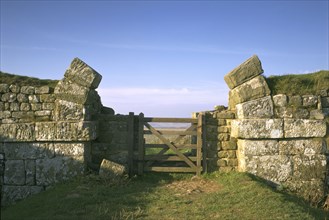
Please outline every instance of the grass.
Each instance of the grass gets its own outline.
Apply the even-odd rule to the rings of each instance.
[[[291,74],[279,76],[271,76],[266,79],[269,86],[272,92],[272,95],[280,94],[295,95],[302,95],[317,94],[320,90],[329,89],[329,70],[323,70],[318,72],[306,74]]]
[[[51,189],[20,202],[2,210],[2,219],[47,219],[51,220],[62,219],[179,219],[329,219],[329,213],[308,206],[306,202],[284,192],[279,192],[268,186],[261,180],[243,173],[215,173],[206,175],[200,178],[195,178],[190,175],[174,174],[149,174],[131,179],[122,179],[115,182],[92,175],[77,178],[69,182],[57,185]]]
[[[15,84],[21,86],[36,86],[34,87],[48,86],[54,89],[58,82],[58,80],[42,79],[35,78],[31,77],[25,76],[16,75],[3,72],[0,71],[0,83],[3,83],[11,85],[11,84]]]

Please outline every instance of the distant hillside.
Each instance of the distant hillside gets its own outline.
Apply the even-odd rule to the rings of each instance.
[[[295,95],[299,95],[316,94],[320,90],[329,89],[329,70],[323,70],[318,72],[306,74],[291,74],[279,76],[271,76],[266,79],[269,86],[272,92],[272,95],[280,94]]]
[[[11,74],[0,71],[0,83],[11,84],[15,84],[21,86],[36,86],[34,87],[46,86],[46,85],[54,89],[58,82],[58,80],[42,79],[32,77],[16,75],[15,74]]]

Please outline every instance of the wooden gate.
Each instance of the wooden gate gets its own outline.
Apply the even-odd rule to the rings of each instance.
[[[196,173],[196,175],[200,175],[202,171],[206,171],[205,147],[203,148],[205,138],[205,124],[204,115],[199,114],[197,119],[189,118],[158,118],[144,117],[143,112],[138,116],[137,151],[131,153],[133,154],[132,158],[131,169],[134,169],[134,165],[137,165],[137,172],[140,176],[145,172],[185,172]],[[189,127],[184,129],[170,128],[165,129],[153,126],[153,123],[161,124],[162,123],[182,123],[189,124]],[[146,135],[150,135],[154,137],[153,140],[158,140],[149,142],[149,138],[146,138]]]

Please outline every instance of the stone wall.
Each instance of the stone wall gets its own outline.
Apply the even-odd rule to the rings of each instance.
[[[274,184],[283,186],[316,204],[322,200],[328,191],[328,146],[328,116],[329,98],[328,90],[322,90],[315,94],[289,96],[285,94],[272,95],[265,79],[261,74],[263,71],[258,56],[254,56],[228,74],[224,78],[230,88],[229,99],[229,109],[235,112],[236,118],[231,121],[231,138],[237,139],[238,170],[250,173],[263,178]]]
[[[97,139],[98,122],[95,117],[102,111],[102,107],[99,96],[95,90],[101,79],[100,75],[82,61],[75,58],[65,74],[64,79],[60,81],[53,91],[49,86],[40,87],[0,84],[0,161],[1,205],[6,205],[15,201],[44,190],[51,184],[65,180],[87,171],[87,165],[92,159],[91,153],[92,141]]]

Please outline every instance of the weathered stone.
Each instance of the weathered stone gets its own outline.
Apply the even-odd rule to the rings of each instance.
[[[218,113],[217,114],[217,118],[220,119],[234,119],[235,117],[235,116],[234,112],[230,111],[222,111]]]
[[[25,167],[26,179],[26,183],[24,184],[29,185],[35,185],[36,183],[35,179],[36,175],[35,177],[36,172],[35,174],[36,169],[35,160],[25,160]]]
[[[28,95],[20,93],[21,94],[17,94],[17,101],[19,102],[23,102],[21,103],[25,102],[24,103],[27,102],[28,102]]]
[[[325,118],[325,114],[320,110],[318,109],[314,109],[316,110],[311,110],[310,113],[310,119],[323,120]]]
[[[227,165],[227,160],[221,159],[219,161],[218,159],[217,166],[220,167],[226,167]]]
[[[10,85],[1,83],[0,86],[0,93],[5,93],[9,92],[9,86]]]
[[[19,103],[15,102],[11,103],[10,104],[10,111],[19,111]]]
[[[279,141],[279,150],[280,154],[287,155],[299,155],[297,154],[306,155],[322,154],[326,153],[326,149],[324,141],[320,138],[315,138],[313,139],[290,140],[285,140]]]
[[[21,89],[21,93],[26,94],[30,94],[30,95],[34,94],[35,90],[35,88],[31,86],[22,86]]]
[[[226,120],[224,119],[218,119],[218,126],[222,126],[226,125]]]
[[[18,141],[31,141],[35,140],[34,131],[34,124],[32,123],[18,123],[16,124],[0,124],[0,141],[5,141],[9,142]]]
[[[231,129],[231,127],[229,126],[219,126],[217,130],[219,133],[230,133]]]
[[[20,86],[16,85],[10,85],[9,88],[10,91],[14,93],[19,93],[20,91]]]
[[[283,120],[281,119],[240,119],[238,120],[234,120],[232,121],[231,130],[232,128],[231,135],[232,137],[241,138],[245,138],[249,139],[254,138],[282,138],[283,136]]]
[[[3,102],[15,102],[16,100],[17,94],[13,93],[4,93],[6,94],[2,94],[1,99]]]
[[[41,94],[40,97],[40,102],[53,103],[56,99],[55,95],[53,94]]]
[[[230,139],[230,135],[226,133],[222,133],[218,134],[218,140],[223,141],[228,141]]]
[[[42,109],[42,104],[40,103],[31,103],[31,109],[34,111],[38,111]]]
[[[48,86],[41,86],[43,87],[39,87],[35,88],[35,93],[38,94],[46,94],[50,92],[50,87]]]
[[[238,119],[258,118],[271,118],[273,115],[273,103],[270,95],[266,97],[246,102],[239,104],[236,105],[237,115]]]
[[[14,123],[18,120],[11,118],[5,118],[7,119],[3,119],[0,121],[4,124],[7,124]]]
[[[15,202],[23,199],[34,194],[40,193],[40,192],[44,191],[44,190],[43,186],[10,186],[4,185],[2,189],[3,195],[2,200],[2,204],[3,206],[7,206]]]
[[[322,107],[325,108],[329,108],[329,97],[322,97],[321,99]]]
[[[246,156],[257,156],[274,155],[278,155],[279,151],[279,145],[277,140],[246,140],[238,139],[238,148],[239,154],[242,154]]]
[[[235,109],[235,105],[241,103],[260,98],[270,95],[270,90],[263,76],[257,76],[249,81],[235,88],[229,92],[229,106],[231,110]]]
[[[327,91],[329,90],[325,89],[323,89],[319,91],[318,90],[317,94],[322,97],[328,96],[328,92]]]
[[[256,55],[254,55],[236,68],[226,75],[225,74],[224,79],[229,88],[232,89],[240,85],[254,77],[263,73],[264,72],[262,68],[261,63],[259,59]]]
[[[325,117],[328,117],[329,115],[329,108],[323,108],[322,110]]]
[[[286,138],[303,137],[324,137],[326,134],[326,125],[325,121],[321,120],[317,120],[299,119],[284,119],[284,126],[285,136]]]
[[[221,111],[226,110],[226,107],[222,105],[216,105],[214,108],[215,110],[220,112]]]
[[[223,141],[221,142],[221,146],[223,150],[236,150],[237,148],[237,142],[235,140],[231,140],[229,141]]]
[[[280,118],[291,118],[304,119],[308,119],[309,117],[309,112],[307,109],[299,107],[289,106],[291,107],[279,107],[275,108],[274,114],[275,112],[275,117]]]
[[[279,94],[274,96],[273,97],[274,106],[281,107],[285,107],[287,104],[287,96],[283,94]]]
[[[85,143],[55,143],[54,146],[55,155],[60,156],[83,156],[84,154],[84,150],[89,144],[90,143],[83,144]]]
[[[12,117],[18,119],[23,119],[27,122],[31,122],[34,121],[34,112],[30,111],[21,111],[17,112],[12,112]]]
[[[52,143],[34,143],[24,142],[22,143],[6,143],[3,150],[8,160],[24,160],[28,159],[30,160],[48,158],[53,158],[54,156],[54,148]]]
[[[42,110],[40,111],[35,111],[35,116],[50,116],[51,115],[51,111],[49,110]]]
[[[29,95],[28,97],[29,103],[39,103],[40,101],[40,97],[37,95]]]
[[[111,178],[121,177],[125,174],[126,170],[125,166],[122,165],[109,160],[103,159],[101,164],[100,167],[99,171],[99,175],[104,177]]]
[[[286,182],[291,176],[293,171],[292,164],[288,156],[282,155],[267,155],[265,156],[252,156],[243,158],[239,158],[239,170],[244,172],[248,172],[257,176],[261,177],[265,179],[279,184],[282,182]]]
[[[302,95],[303,105],[303,106],[307,107],[316,106],[318,101],[318,97],[314,95],[304,95],[303,97]]]
[[[36,185],[43,185],[47,186],[55,183],[67,180],[77,175],[83,174],[85,171],[85,166],[83,156],[76,157],[55,157],[51,159],[36,159]]]
[[[301,96],[297,95],[295,96],[289,96],[289,105],[291,106],[298,107],[302,106],[302,100]]]
[[[0,119],[10,118],[11,116],[11,112],[9,111],[0,111]]]
[[[69,68],[65,73],[65,77],[71,80],[71,81],[88,88],[96,89],[101,81],[102,77],[102,76],[89,66],[81,60],[79,58],[75,58],[72,62]]]
[[[326,167],[327,163],[326,156],[324,155],[303,155],[299,154],[292,157],[293,169],[293,179],[304,180],[321,179],[325,179],[326,173]]]
[[[90,121],[83,122],[37,122],[35,130],[36,130],[36,140],[41,141],[49,141],[53,140],[62,141],[86,141],[95,140],[97,136],[97,123]]]
[[[227,166],[231,166],[234,167],[238,166],[238,159],[227,159]]]
[[[4,184],[9,185],[24,185],[25,183],[25,169],[24,160],[7,160],[5,166],[4,180]]]
[[[91,91],[89,88],[70,82],[66,80],[62,80],[64,81],[59,81],[59,82],[55,88],[54,94],[55,93],[57,98],[63,100],[69,101],[70,102],[74,102],[80,104],[86,104],[89,100],[90,102]]]
[[[58,121],[73,120],[80,120],[84,119],[84,111],[85,113],[84,107],[82,104],[78,104],[76,103],[63,100],[56,100],[55,104],[54,119]]]
[[[45,110],[54,110],[55,106],[55,104],[53,103],[42,103],[42,109]]]

